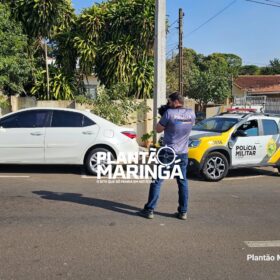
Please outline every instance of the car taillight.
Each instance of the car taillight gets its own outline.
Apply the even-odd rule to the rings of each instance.
[[[130,138],[131,139],[135,139],[137,135],[135,134],[137,133],[129,131],[120,132],[122,133],[122,134]]]

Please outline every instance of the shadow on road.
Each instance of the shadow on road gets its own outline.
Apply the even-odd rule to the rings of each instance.
[[[121,203],[108,200],[87,197],[83,197],[82,194],[76,193],[65,193],[46,191],[33,191],[32,193],[38,195],[43,199],[58,201],[63,201],[75,203],[100,208],[132,216],[138,216],[137,212],[141,210],[140,208]],[[167,213],[155,212],[156,215],[167,217],[174,217],[174,215],[172,214]]]
[[[239,178],[246,177],[265,176],[279,176],[278,172],[273,170],[273,168],[272,167],[260,168],[256,168],[250,167],[252,168],[241,168],[229,170],[228,175],[227,174],[226,178],[234,178],[241,177]],[[193,181],[204,181],[203,177],[201,175],[200,177],[195,175],[196,174],[189,173],[188,175],[190,180]]]
[[[272,167],[267,167],[265,168],[243,168],[230,170],[227,177],[233,177],[252,176],[256,176],[260,175],[267,176],[278,176],[278,172],[274,171]]]

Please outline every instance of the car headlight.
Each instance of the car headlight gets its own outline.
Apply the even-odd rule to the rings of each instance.
[[[188,147],[193,148],[198,147],[201,141],[199,140],[190,140],[188,146]]]

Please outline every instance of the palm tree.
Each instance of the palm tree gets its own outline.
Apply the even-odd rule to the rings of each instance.
[[[71,20],[73,16],[74,11],[71,5],[71,0],[13,0],[11,4],[12,11],[13,15],[17,20],[21,22],[24,30],[31,40],[36,39],[40,41],[43,48],[44,48],[45,58],[46,75],[47,83],[47,98],[50,99],[49,73],[48,64],[48,50],[47,45],[48,41],[56,31],[58,27],[61,28],[68,25]]]
[[[151,97],[153,86],[153,55],[154,33],[154,25],[155,5],[154,0],[121,0],[115,1],[111,0],[100,4],[96,4],[82,13],[77,20],[77,25],[80,30],[75,40],[75,44],[80,60],[80,66],[82,71],[86,74],[96,73],[101,82],[107,89],[119,83],[127,83],[130,87],[130,94],[138,98]]]

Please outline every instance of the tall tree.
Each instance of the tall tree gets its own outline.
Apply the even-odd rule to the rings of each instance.
[[[242,61],[241,57],[238,56],[234,54],[228,53],[215,53],[211,55],[210,58],[220,57],[224,59],[226,61],[229,74],[235,77],[238,75],[239,71],[242,66]]]
[[[153,52],[155,4],[153,0],[121,0],[115,1],[111,0],[101,4],[97,4],[83,12],[78,19],[78,25],[80,29],[76,38],[76,45],[80,61],[80,66],[83,72],[87,74],[95,72],[102,84],[109,88],[118,83],[128,83],[130,87],[130,94],[138,98],[147,97],[151,97],[153,86]]]
[[[208,57],[203,63],[201,67],[204,68],[193,72],[191,81],[190,82],[190,87],[188,92],[188,96],[194,99],[198,102],[200,106],[200,110],[203,110],[208,103],[211,102],[218,104],[223,103],[226,98],[230,95],[230,81],[228,69],[228,63],[224,58],[220,57],[210,58]]]
[[[21,22],[24,30],[27,35],[31,38],[35,38],[40,40],[44,48],[45,56],[46,77],[47,81],[47,95],[48,99],[50,98],[49,91],[49,81],[48,58],[48,50],[47,43],[51,36],[53,31],[55,31],[55,27],[60,26],[64,26],[68,25],[71,20],[73,13],[70,0],[12,0],[11,3],[13,14],[16,19]]]
[[[269,65],[266,67],[261,68],[261,74],[266,75],[273,75],[280,74],[280,59],[276,58],[274,58],[274,59],[270,61]]]
[[[242,59],[233,54],[214,53],[208,56],[204,56],[201,54],[197,54],[193,49],[184,49],[184,64],[183,69],[184,91],[185,95],[196,100],[199,104],[201,109],[209,102],[221,103],[230,93],[230,88],[232,77],[236,77],[242,64]],[[167,61],[167,79],[168,91],[170,92],[178,89],[178,71],[179,67],[178,56],[172,58]]]
[[[9,95],[14,94],[19,94],[24,93],[24,86],[28,81],[31,74],[31,65],[28,59],[26,49],[27,51],[27,39],[26,35],[24,35],[20,24],[15,21],[11,16],[9,5],[0,3],[0,71],[0,92],[2,92]]]
[[[184,48],[183,51],[183,76],[184,90],[184,94],[187,95],[190,86],[190,82],[192,75],[192,73],[199,69],[198,68],[199,62],[202,56],[201,55],[196,53],[193,49]],[[178,91],[179,77],[179,55],[175,55],[177,56],[171,58],[167,60],[167,92],[170,93],[176,91]]]
[[[239,71],[239,75],[259,75],[260,73],[260,68],[258,66],[254,65],[245,65],[241,67]]]

